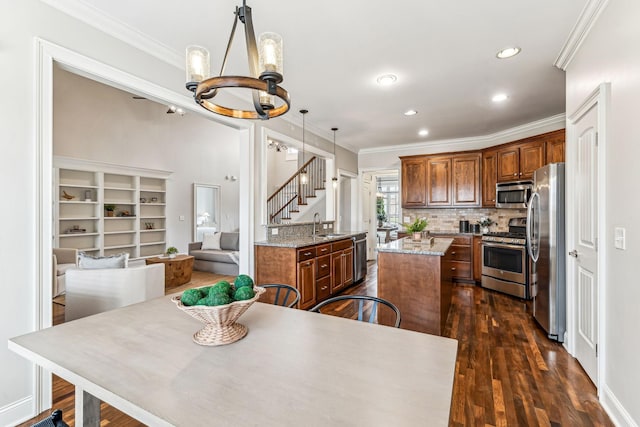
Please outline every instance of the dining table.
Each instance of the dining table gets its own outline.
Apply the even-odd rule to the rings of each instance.
[[[191,336],[205,325],[177,308],[168,295],[12,338],[7,343],[11,350],[75,385],[75,426],[100,426],[100,401],[105,402],[149,426],[447,426],[449,422],[457,347],[457,340],[377,324],[256,302],[237,321],[249,328],[243,339],[227,345],[205,346],[195,343]]]
[[[389,243],[391,240],[391,232],[398,229],[398,227],[396,226],[378,226],[377,229],[378,232],[384,232],[385,234],[385,239],[384,243]]]

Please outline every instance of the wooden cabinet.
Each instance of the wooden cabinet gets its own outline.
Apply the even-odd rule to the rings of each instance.
[[[451,277],[454,281],[463,281],[468,282],[473,280],[472,249],[472,235],[459,235],[453,234],[451,235],[438,235],[438,237],[449,238],[453,238],[453,242],[449,249],[442,260],[442,268],[450,271]]]
[[[565,130],[563,129],[550,133],[546,139],[546,164],[552,163],[565,162]]]
[[[532,179],[534,171],[545,165],[545,140],[534,139],[529,142],[510,146],[498,150],[497,157],[497,182]]]
[[[497,168],[497,151],[485,151],[482,155],[482,207],[495,207],[496,199]]]
[[[427,170],[425,158],[420,158],[402,159],[402,186],[401,190],[402,198],[402,206],[405,208],[418,208],[427,206]]]
[[[476,207],[481,205],[480,192],[480,173],[481,153],[474,153],[472,154],[452,156],[452,206],[471,206]]]
[[[482,267],[482,236],[477,236],[473,235],[473,256],[472,260],[473,268],[473,278],[477,283],[481,283]]]
[[[427,159],[427,207],[451,206],[451,157],[432,157]]]
[[[301,309],[306,309],[310,308],[316,304],[316,277],[315,273],[316,267],[316,259],[311,259],[305,261],[299,262],[297,266],[297,287],[300,293],[300,300],[299,305]]]
[[[298,248],[294,248],[259,245],[255,247],[255,280],[256,284],[278,283],[291,285],[297,288],[301,295],[298,309],[308,309],[353,284],[353,242],[350,238],[337,241]]]

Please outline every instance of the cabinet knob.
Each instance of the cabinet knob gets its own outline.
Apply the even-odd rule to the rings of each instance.
[[[521,177],[522,173],[522,172],[520,172],[519,174]]]
[[[451,267],[451,271],[455,271],[457,269],[455,267]]]
[[[518,174],[517,172],[512,175],[516,176],[518,175]]]
[[[451,254],[452,255],[456,254],[456,252],[454,251],[452,251]]]
[[[328,267],[328,265],[327,264],[323,264],[319,267],[324,268]]]
[[[325,286],[320,288],[322,289],[321,290],[323,291],[327,289],[329,287]]]
[[[304,253],[305,256],[307,256],[311,255],[311,252],[308,252]]]

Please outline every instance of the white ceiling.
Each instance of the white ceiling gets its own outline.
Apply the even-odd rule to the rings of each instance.
[[[588,0],[459,0],[455,1],[427,0],[384,1],[380,0],[326,0],[319,2],[295,0],[248,1],[252,8],[256,35],[266,30],[279,33],[284,39],[284,86],[292,97],[292,111],[286,114],[294,119],[300,108],[308,108],[307,125],[331,135],[330,127],[339,127],[338,143],[361,149],[487,135],[565,112],[565,73],[552,66]],[[234,17],[233,12],[241,0],[192,0],[179,2],[150,0],[69,0],[88,6],[162,44],[177,57],[182,57],[186,45],[195,44],[207,47],[211,52],[212,72],[220,66]],[[242,24],[237,33],[226,74],[248,75]],[[495,55],[500,49],[515,45],[523,51],[513,59],[499,60]],[[382,87],[376,83],[376,76],[393,72],[399,78],[394,86]],[[490,98],[499,91],[508,94],[509,100],[499,104],[493,103]],[[419,111],[416,116],[406,117],[401,113],[410,108]],[[430,134],[424,138],[417,135],[419,128],[427,128]]]

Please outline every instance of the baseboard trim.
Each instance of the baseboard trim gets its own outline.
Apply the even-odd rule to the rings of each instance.
[[[0,409],[0,425],[5,426],[13,426],[19,424],[32,418],[36,415],[34,410],[35,406],[34,395],[30,395],[10,403],[1,408]]]
[[[600,401],[605,410],[615,425],[621,427],[638,427],[638,425],[609,388],[608,388],[606,384],[602,386]]]

